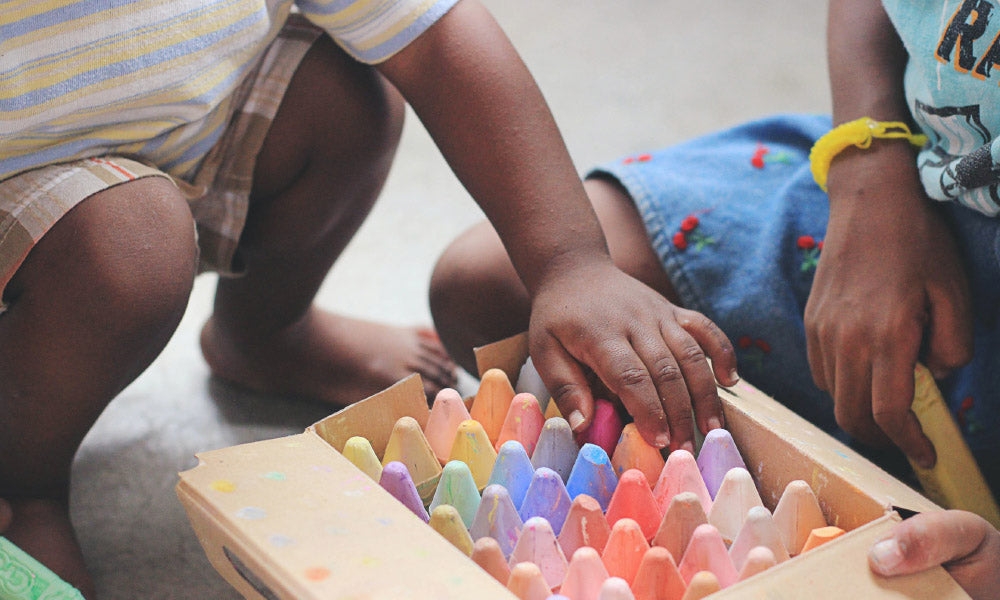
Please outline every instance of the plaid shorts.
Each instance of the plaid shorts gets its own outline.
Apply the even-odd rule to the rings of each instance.
[[[0,295],[36,243],[72,208],[95,193],[141,177],[160,176],[172,180],[188,201],[197,229],[201,272],[216,271],[223,275],[240,275],[243,269],[237,247],[246,219],[255,161],[287,88],[302,59],[323,31],[294,13],[236,90],[227,129],[220,139],[205,156],[191,181],[174,178],[138,157],[102,156],[49,165],[21,173],[0,182]],[[0,304],[0,313],[7,307]]]

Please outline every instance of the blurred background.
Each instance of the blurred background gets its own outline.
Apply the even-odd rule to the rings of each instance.
[[[677,0],[484,0],[514,43],[544,92],[579,171],[621,156],[664,146],[750,119],[778,112],[828,113],[830,109],[825,50],[826,1],[771,2],[760,0],[693,2]],[[239,599],[209,564],[174,492],[178,472],[196,466],[196,452],[297,433],[330,412],[323,407],[241,392],[211,378],[197,344],[198,331],[211,309],[215,275],[198,278],[189,308],[175,336],[153,366],[113,402],[87,437],[75,463],[72,514],[102,600]],[[458,233],[484,217],[457,181],[411,112],[396,162],[379,204],[328,277],[317,301],[325,307],[354,316],[404,324],[430,324],[427,285],[436,257]]]

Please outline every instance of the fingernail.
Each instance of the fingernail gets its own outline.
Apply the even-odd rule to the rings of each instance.
[[[721,428],[721,423],[718,417],[714,416],[708,417],[708,428],[709,430]]]
[[[584,416],[580,410],[575,410],[570,413],[568,417],[568,421],[573,431],[577,430],[579,426],[583,424],[585,420]]]
[[[872,546],[870,550],[869,555],[871,561],[876,570],[883,574],[891,574],[902,562],[904,558],[903,554],[899,545],[894,538],[889,538],[881,541]]]
[[[662,432],[656,436],[655,441],[655,446],[659,448],[663,448],[668,446],[670,442],[670,438],[668,433]]]
[[[735,385],[739,380],[740,378],[736,369],[734,368],[729,371],[730,382],[731,381],[731,385]]]

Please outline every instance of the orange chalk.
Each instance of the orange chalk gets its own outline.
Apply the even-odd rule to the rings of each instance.
[[[742,527],[748,511],[755,506],[763,507],[762,501],[748,470],[738,467],[729,470],[724,477],[713,502],[712,507],[708,514],[708,520],[721,534],[727,546],[732,544]],[[720,583],[725,588],[727,584],[720,579]]]
[[[654,546],[649,549],[643,557],[631,588],[636,600],[680,600],[684,594],[686,586],[671,555],[665,548]]]
[[[468,556],[471,556],[473,549],[473,542],[457,510],[449,505],[440,505],[431,512],[429,525],[443,537]]]
[[[558,539],[563,551],[566,556],[573,556],[577,549],[586,546],[594,548],[598,553],[603,552],[610,534],[610,527],[597,500],[587,494],[580,494],[573,500]]]
[[[397,420],[390,435],[382,461],[383,467],[393,461],[401,462],[406,466],[421,498],[428,505],[432,498],[442,471],[442,466],[432,450],[417,421],[413,417],[406,416]]]
[[[458,460],[464,462],[469,468],[480,493],[488,483],[497,455],[495,450],[481,424],[474,420],[467,420],[462,422],[456,432],[449,460]]]
[[[700,500],[703,512],[707,515],[711,508],[712,500],[699,470],[695,457],[688,450],[679,449],[670,453],[659,475],[654,488],[654,496],[661,511],[665,513],[672,499],[677,495],[684,492],[694,493]]]
[[[598,552],[593,548],[585,546],[577,550],[572,556],[565,578],[559,591],[562,595],[574,600],[598,600],[602,584],[608,579],[609,575]]]
[[[674,497],[670,504],[652,543],[657,546],[661,546],[667,549],[676,562],[680,561],[687,547],[692,534],[699,525],[708,523],[701,501],[696,494],[689,492],[682,492]]]
[[[825,527],[827,523],[816,497],[808,483],[801,480],[792,480],[785,488],[773,513],[773,519],[789,555],[794,556],[800,553],[808,538],[811,531],[818,528]]]
[[[715,575],[707,571],[703,571],[695,574],[688,586],[687,590],[681,600],[700,600],[722,589]]]
[[[545,410],[544,415],[546,420],[556,417],[560,418],[564,418],[560,410],[556,404],[554,400],[550,400]]]
[[[499,369],[489,369],[482,377],[470,411],[471,418],[479,422],[486,432],[491,444],[495,443],[499,437],[502,427],[515,393],[505,372]]]
[[[775,557],[772,551],[768,548],[762,546],[751,549],[747,556],[742,568],[739,573],[738,581],[743,581],[776,565]]]
[[[665,464],[665,462],[660,450],[648,444],[640,435],[634,423],[626,424],[611,457],[612,466],[619,477],[626,471],[634,468],[642,471],[651,486],[656,482]]]
[[[474,542],[471,557],[473,561],[502,584],[506,585],[510,578],[510,570],[506,560],[497,541],[490,537],[482,537]]]
[[[630,469],[623,473],[613,494],[606,513],[607,522],[613,527],[620,518],[630,518],[638,523],[647,541],[654,537],[659,527],[663,515],[658,508],[645,475],[639,469]]]
[[[522,393],[514,396],[500,431],[499,436],[494,445],[497,450],[507,441],[512,440],[519,441],[530,457],[533,452],[544,424],[544,417],[539,407],[537,399],[530,393]]]
[[[827,526],[812,530],[805,544],[802,549],[802,553],[811,550],[845,534],[844,530],[835,526]]]
[[[614,525],[602,555],[602,560],[610,576],[625,579],[631,586],[645,553],[649,550],[649,545],[638,523],[630,518],[621,518]]]
[[[471,418],[462,398],[456,390],[449,388],[444,388],[438,393],[431,407],[427,423],[424,429],[425,436],[442,465],[448,461],[458,427],[462,422]]]
[[[730,558],[722,537],[716,528],[709,524],[698,526],[692,536],[678,569],[689,586],[695,574],[701,571],[709,571],[714,574],[722,588],[726,588],[736,582],[738,574]]]
[[[523,562],[515,565],[512,570],[506,587],[521,600],[546,600],[551,593],[550,589],[537,565],[529,562]]]

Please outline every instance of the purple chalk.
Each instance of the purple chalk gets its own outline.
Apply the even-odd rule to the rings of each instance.
[[[493,484],[486,487],[483,492],[481,501],[477,512],[470,528],[470,533],[474,541],[484,537],[491,537],[496,540],[505,558],[509,557],[515,546],[522,529],[523,523],[506,488],[498,484]]]
[[[429,516],[422,502],[415,485],[406,467],[402,462],[392,461],[383,467],[379,484],[394,497],[425,522],[429,522]]]
[[[548,521],[555,535],[559,534],[567,516],[571,503],[568,493],[561,477],[554,471],[545,467],[536,470],[519,511],[519,515],[524,522],[533,517],[542,517]]]
[[[747,468],[731,435],[727,430],[719,428],[712,430],[706,435],[697,459],[699,470],[713,501],[726,474],[732,468]]]
[[[506,488],[515,507],[520,508],[534,473],[534,468],[530,459],[521,443],[515,440],[511,440],[502,444],[490,475],[487,485],[498,484]]]

